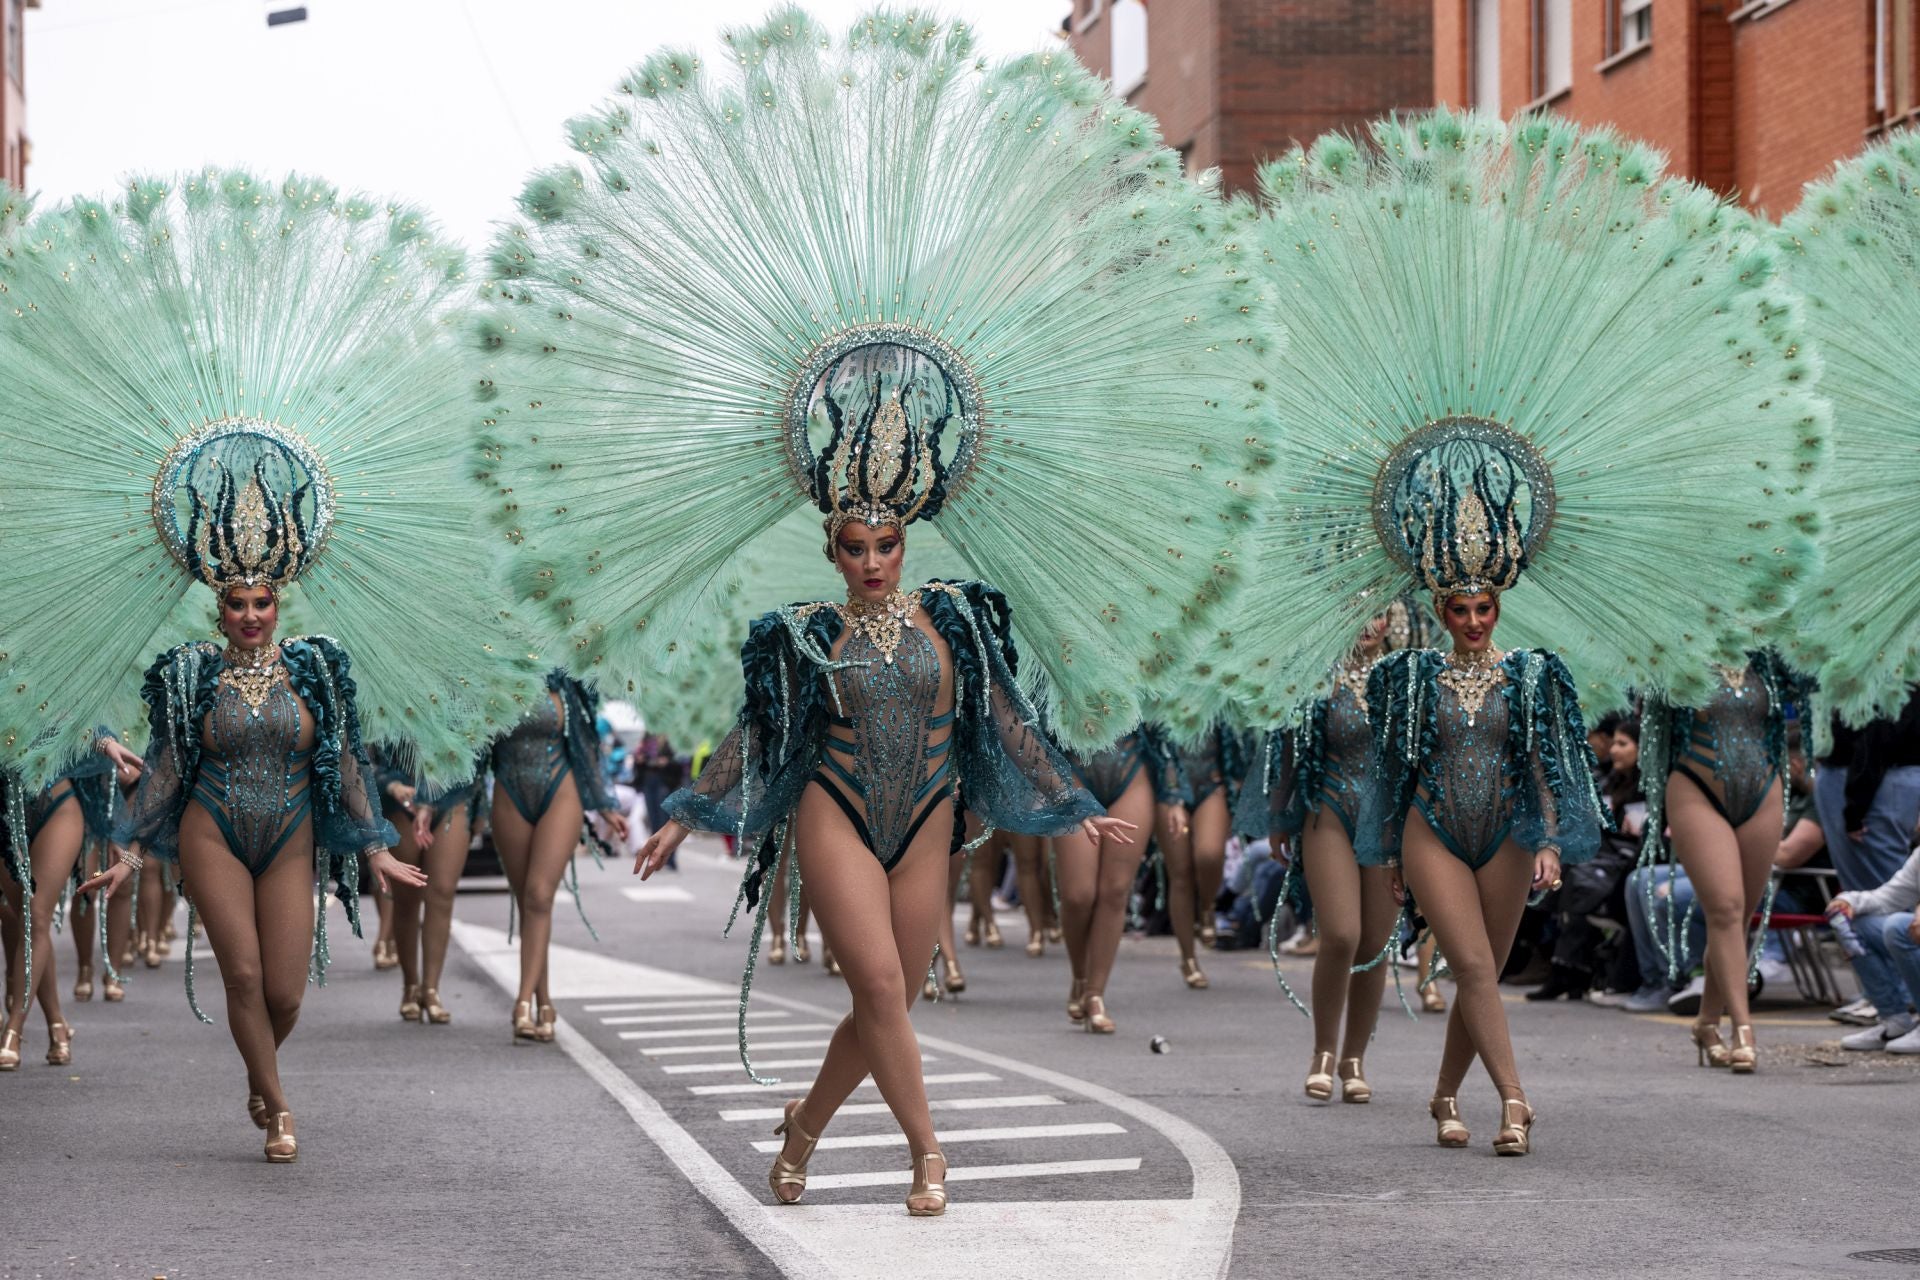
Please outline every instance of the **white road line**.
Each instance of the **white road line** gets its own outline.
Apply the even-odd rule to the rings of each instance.
[[[736,1012],[699,1012],[650,1015],[623,1015],[598,1019],[604,1025],[623,1025],[708,1022],[733,1023],[738,1016]],[[791,1014],[781,1011],[750,1012],[747,1016],[750,1023],[790,1018]]]
[[[583,1011],[595,1013],[626,1012],[649,1010],[729,1007],[737,1005],[737,999],[730,997],[697,999],[588,1003],[582,1007]]]
[[[702,1026],[698,1027],[682,1027],[670,1029],[620,1032],[617,1037],[624,1041],[676,1038],[683,1039],[708,1035],[725,1038],[715,1041],[716,1049],[735,1045],[737,1037],[732,1026]],[[767,1031],[772,1034],[810,1033],[835,1030],[837,1023],[784,1023]]]
[[[1117,1159],[1069,1161],[951,1168],[945,1176],[947,1182],[979,1181],[1001,1179],[1084,1175],[1138,1171],[1142,1162],[1138,1157]],[[903,1169],[843,1174],[811,1175],[808,1180],[808,1189],[827,1190],[911,1184],[912,1169]]]
[[[643,1056],[649,1059],[671,1055],[710,1054],[726,1049],[726,1044],[701,1044],[677,1046],[643,1046]],[[755,1050],[815,1049],[829,1047],[831,1038],[814,1039],[767,1042],[757,1042],[754,1046]]]
[[[936,1136],[941,1143],[959,1143],[1119,1135],[1128,1132],[1124,1127],[1110,1122],[1091,1122],[1070,1124],[996,1127],[937,1131]],[[821,1138],[816,1145],[817,1149],[870,1148],[906,1145],[907,1139],[902,1132],[885,1133]],[[752,1144],[756,1151],[771,1155],[781,1150],[784,1138],[771,1141],[757,1141]]]
[[[1044,1107],[1065,1105],[1061,1099],[1048,1094],[981,1098],[939,1099],[929,1101],[931,1110],[978,1110]],[[719,1113],[721,1120],[729,1122],[780,1120],[784,1115],[783,1107],[722,1109]],[[835,1116],[888,1114],[890,1109],[883,1103],[843,1104]]]
[[[715,1074],[730,1072],[740,1073],[743,1069],[738,1058],[726,1062],[668,1065],[661,1068],[668,1075]],[[791,1058],[766,1061],[755,1060],[754,1064],[756,1071],[817,1068],[822,1064],[823,1058]],[[922,1054],[923,1063],[937,1060],[936,1056]]]
[[[772,1086],[749,1083],[688,1086],[688,1092],[699,1097],[732,1094],[767,1094],[778,1091],[791,1092],[804,1092],[811,1088],[812,1079],[788,1079],[776,1081]],[[987,1083],[1000,1081],[1000,1076],[985,1072],[930,1073],[922,1078],[925,1085]],[[857,1088],[864,1089],[876,1088],[874,1082],[869,1079],[861,1083]]]
[[[647,904],[691,902],[695,896],[688,890],[672,886],[641,885],[622,888],[622,895],[631,901]]]

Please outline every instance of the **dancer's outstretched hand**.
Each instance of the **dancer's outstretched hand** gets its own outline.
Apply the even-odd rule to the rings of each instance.
[[[1104,838],[1110,837],[1123,844],[1132,844],[1136,842],[1130,833],[1137,829],[1137,825],[1111,816],[1099,816],[1085,819],[1081,825],[1080,831],[1089,840],[1097,844]]]
[[[135,868],[132,863],[120,861],[118,846],[111,846],[116,860],[112,866],[85,881],[74,891],[78,894],[86,894],[102,888],[107,889],[106,897],[110,897],[119,891],[120,887],[133,875]]]
[[[424,852],[431,849],[435,840],[435,832],[434,828],[435,812],[431,805],[417,803],[413,811],[413,828],[416,847]]]
[[[118,781],[123,785],[129,784],[138,779],[144,771],[144,763],[141,757],[114,739],[103,737],[98,740],[98,750],[114,763]]]
[[[601,817],[612,830],[620,843],[625,843],[629,833],[629,825],[625,814],[618,809],[608,809],[601,811]]]
[[[391,886],[395,883],[423,889],[427,883],[427,874],[422,868],[401,862],[388,849],[380,849],[370,856],[368,866],[379,892],[390,892]]]
[[[676,820],[669,820],[657,831],[652,834],[636,853],[634,873],[640,875],[643,880],[647,879],[668,860],[690,832]]]

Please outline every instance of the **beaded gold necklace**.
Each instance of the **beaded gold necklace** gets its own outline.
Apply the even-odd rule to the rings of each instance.
[[[279,644],[265,644],[252,649],[245,649],[229,644],[222,656],[226,666],[221,678],[235,690],[251,715],[258,717],[275,685],[284,677],[285,669],[280,660]]]
[[[1500,665],[1506,655],[1501,651],[1490,649],[1467,653],[1455,650],[1444,655],[1442,669],[1437,677],[1440,684],[1454,693],[1467,717],[1468,726],[1473,726],[1484,707],[1487,696],[1505,681],[1506,676]]]
[[[917,602],[915,594],[896,590],[881,600],[872,602],[852,598],[839,607],[842,618],[852,634],[864,636],[881,655],[886,664],[892,665]]]

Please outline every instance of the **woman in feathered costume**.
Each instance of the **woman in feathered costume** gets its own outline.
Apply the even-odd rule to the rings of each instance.
[[[428,772],[459,768],[489,724],[490,620],[475,598],[470,537],[439,501],[452,466],[444,446],[463,392],[448,324],[464,280],[458,257],[434,245],[418,215],[297,178],[268,183],[244,172],[205,172],[175,182],[138,180],[110,205],[82,201],[30,223],[0,257],[0,360],[10,377],[0,421],[0,597],[9,601],[0,748],[32,786],[99,725],[132,721],[131,694],[144,698],[150,735],[144,778],[115,831],[127,854],[84,889],[117,888],[148,854],[176,863],[223,972],[229,1025],[249,1073],[249,1110],[273,1162],[293,1161],[298,1147],[276,1052],[294,1025],[309,974],[327,963],[325,915],[315,930],[315,891],[331,874],[351,889],[365,857],[378,884],[422,879],[392,858],[364,744],[370,735],[414,754]],[[278,636],[295,581],[306,609],[355,639],[363,664],[326,635]],[[177,641],[194,582],[212,591],[216,641]],[[134,679],[158,643],[171,646]]]
[[[1363,627],[1351,651],[1336,664],[1328,692],[1308,705],[1295,724],[1271,730],[1240,810],[1242,830],[1265,830],[1277,849],[1285,841],[1295,865],[1289,870],[1312,904],[1316,946],[1311,987],[1314,1051],[1304,1090],[1314,1100],[1331,1100],[1337,1079],[1344,1102],[1367,1103],[1373,1094],[1362,1061],[1377,1024],[1390,961],[1375,960],[1387,946],[1401,911],[1388,868],[1359,865],[1355,851],[1357,825],[1376,781],[1367,689],[1371,670],[1385,654],[1426,644],[1423,607],[1403,598]]]
[[[1125,832],[1078,784],[1040,723],[1040,691],[1063,738],[1093,750],[1139,720],[1138,687],[1176,652],[1235,577],[1233,550],[1270,420],[1253,358],[1267,341],[1256,290],[1215,241],[1214,198],[1185,180],[1147,121],[1059,53],[991,66],[974,58],[966,28],[880,11],[838,41],[800,12],[727,37],[736,76],[714,85],[687,54],[654,57],[626,81],[628,100],[572,127],[594,170],[544,176],[524,198],[535,225],[514,231],[493,254],[502,306],[487,338],[498,350],[482,472],[522,558],[521,585],[568,634],[575,669],[629,672],[676,659],[715,571],[746,541],[803,502],[827,513],[825,551],[846,582],[847,600],[790,605],[756,621],[742,652],[746,704],[733,732],[637,859],[648,873],[694,828],[734,832],[752,856],[745,891],[759,897],[788,828],[817,920],[844,969],[854,1002],[807,1097],[789,1105],[770,1188],[780,1203],[799,1199],[816,1136],[869,1072],[909,1140],[912,1214],[939,1214],[947,1201],[908,1008],[927,967],[945,898],[955,797],[989,826],[1034,834]],[[982,581],[900,586],[909,525],[929,517]]]
[[[1286,484],[1255,537],[1262,573],[1208,659],[1256,713],[1279,720],[1308,697],[1363,622],[1414,579],[1429,592],[1452,647],[1395,652],[1373,667],[1365,692],[1375,743],[1375,787],[1355,822],[1360,864],[1400,866],[1452,969],[1458,988],[1431,1108],[1443,1146],[1467,1142],[1454,1094],[1478,1055],[1503,1101],[1496,1153],[1526,1154],[1534,1117],[1521,1086],[1496,982],[1530,889],[1552,886],[1562,864],[1592,856],[1602,821],[1572,679],[1556,652],[1498,649],[1493,634],[1508,606],[1596,680],[1695,699],[1735,617],[1776,611],[1810,561],[1816,517],[1804,490],[1824,448],[1824,410],[1792,305],[1746,218],[1701,187],[1663,178],[1654,153],[1552,118],[1495,119],[1443,111],[1377,123],[1367,141],[1328,137],[1262,171],[1269,214],[1260,235],[1293,337],[1283,370],[1296,413],[1275,447]]]
[[[51,1066],[71,1063],[72,1030],[61,1008],[52,928],[69,882],[87,844],[109,838],[119,779],[138,777],[141,760],[104,729],[92,747],[31,798],[19,799],[17,779],[0,776],[0,902],[6,949],[6,1018],[0,1033],[0,1072],[18,1069],[26,1020],[32,1004],[38,1001],[45,1017],[49,1043],[46,1059]]]

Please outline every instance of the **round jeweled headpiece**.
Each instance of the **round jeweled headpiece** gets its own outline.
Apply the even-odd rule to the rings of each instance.
[[[1514,585],[1551,525],[1556,504],[1551,476],[1539,449],[1512,428],[1485,418],[1454,416],[1434,421],[1409,435],[1389,456],[1376,479],[1374,498],[1375,530],[1389,553],[1438,596],[1500,592]]]
[[[803,492],[826,514],[827,556],[840,529],[855,519],[874,528],[933,517],[973,470],[983,415],[983,398],[971,367],[948,342],[908,325],[881,323],[847,328],[817,345],[800,364],[787,399],[785,427],[789,465]]]
[[[184,569],[219,593],[237,585],[280,588],[298,578],[319,554],[332,528],[336,505],[333,484],[319,456],[300,435],[278,424],[252,419],[225,419],[207,425],[179,439],[164,457],[153,486],[152,516],[163,543]]]

